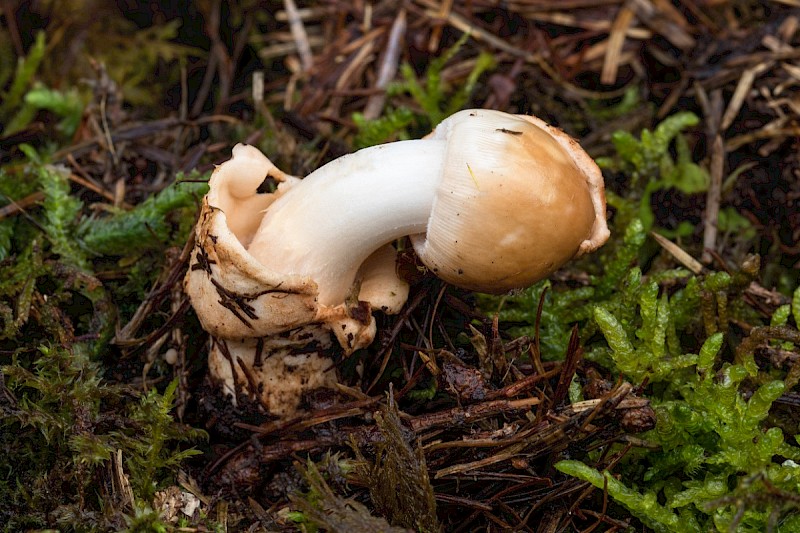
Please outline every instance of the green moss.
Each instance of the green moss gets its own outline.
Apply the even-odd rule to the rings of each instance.
[[[34,165],[44,193],[43,209],[44,215],[43,227],[54,253],[60,256],[61,260],[70,265],[84,271],[88,271],[88,263],[85,254],[81,249],[75,236],[75,230],[81,211],[82,203],[70,195],[70,189],[66,169],[62,169],[49,165],[38,163]]]
[[[697,125],[699,121],[697,116],[688,112],[679,112],[665,119],[652,131],[644,129],[638,139],[628,131],[615,131],[612,140],[617,155],[611,158],[600,158],[596,161],[601,167],[621,172],[630,179],[628,190],[623,199],[614,194],[608,194],[608,202],[619,210],[618,217],[626,222],[635,217],[640,219],[647,231],[653,228],[655,218],[651,205],[651,199],[656,190],[675,189],[687,194],[703,192],[709,187],[709,174],[705,169],[693,162],[688,143],[682,132],[686,128]],[[674,231],[659,230],[668,235],[690,235],[694,227],[684,221]],[[675,157],[669,150],[674,145]]]
[[[390,523],[422,532],[436,532],[441,530],[436,513],[436,503],[423,453],[420,448],[413,449],[408,442],[406,433],[399,416],[399,412],[391,397],[388,407],[374,416],[384,441],[377,445],[374,460],[369,460],[356,448],[358,463],[355,473],[360,482],[368,486],[372,502],[379,513],[386,517]]]
[[[578,461],[565,460],[556,464],[556,468],[562,472],[592,484],[597,488],[608,491],[609,495],[624,506],[635,516],[656,532],[675,532],[700,531],[697,524],[693,522],[689,516],[683,519],[669,509],[659,503],[656,494],[652,492],[641,493],[631,489],[607,472],[599,472]]]
[[[392,526],[383,518],[372,516],[366,506],[355,500],[342,497],[336,494],[326,481],[324,476],[317,465],[309,460],[305,466],[296,465],[308,484],[308,492],[295,495],[292,499],[293,505],[297,510],[289,517],[301,531],[312,533],[319,531],[337,531],[357,533],[372,533],[376,532],[397,533],[407,533],[412,530]],[[328,467],[334,462],[338,462],[337,457],[328,455],[322,461],[324,467]]]
[[[705,531],[717,526],[721,530],[744,531],[766,531],[768,517],[775,513],[783,520],[797,521],[798,505],[785,498],[780,492],[797,493],[800,481],[800,470],[793,461],[779,459],[800,455],[800,448],[787,444],[780,429],[763,425],[772,403],[785,391],[783,383],[776,380],[761,386],[748,398],[742,384],[748,374],[742,366],[725,364],[719,375],[707,371],[722,342],[722,334],[716,334],[703,347],[694,377],[684,375],[685,382],[671,389],[670,399],[657,404],[658,426],[647,437],[662,446],[661,451],[649,454],[644,459],[649,466],[635,489],[636,478],[623,476],[625,482],[575,461],[562,461],[556,465],[559,470],[589,482],[599,488],[607,487],[609,495],[655,531]],[[761,479],[761,483],[751,483],[752,479]]]
[[[630,274],[639,286],[637,301],[628,309],[622,308],[611,298],[594,306],[593,318],[605,341],[592,343],[586,356],[602,363],[635,383],[649,383],[649,396],[656,411],[657,426],[644,437],[660,449],[619,465],[616,477],[573,460],[557,463],[557,469],[607,490],[610,496],[654,531],[704,531],[714,529],[737,531],[764,531],[772,525],[796,522],[800,509],[797,500],[784,497],[800,489],[800,470],[794,461],[800,454],[793,437],[788,442],[782,431],[767,420],[773,404],[786,390],[784,379],[776,369],[759,367],[753,353],[756,343],[743,342],[737,349],[734,363],[726,357],[726,343],[736,342],[726,331],[738,308],[729,303],[741,298],[739,275],[717,272],[689,279],[684,287],[669,294],[654,280],[643,280],[637,267]],[[752,331],[760,340],[774,336],[787,341],[800,339],[799,333],[781,324],[761,333]],[[779,308],[771,320],[775,324],[787,323],[789,308]],[[696,337],[678,334],[693,323]]]
[[[0,376],[5,380],[6,398],[13,399],[10,407],[6,406],[0,434],[0,446],[11,475],[0,480],[0,491],[7,496],[0,503],[0,517],[7,517],[9,532],[23,524],[39,527],[74,527],[89,522],[102,523],[103,500],[94,483],[110,463],[113,454],[120,454],[135,497],[140,502],[149,502],[157,489],[173,482],[181,461],[199,452],[179,447],[179,443],[202,438],[204,433],[175,423],[170,414],[173,407],[177,380],[169,385],[162,395],[152,390],[125,408],[119,404],[126,394],[123,389],[106,383],[102,378],[102,369],[79,344],[71,348],[41,345],[37,354],[17,353],[10,364],[0,367]],[[53,479],[59,479],[57,484],[51,485]]]
[[[466,106],[481,75],[492,68],[495,63],[493,57],[488,52],[481,52],[475,60],[475,64],[465,80],[456,87],[451,86],[442,79],[442,71],[457,54],[468,40],[470,34],[464,34],[456,43],[430,62],[421,80],[417,76],[412,67],[408,63],[401,65],[402,82],[391,84],[387,89],[387,93],[390,98],[403,94],[409,94],[419,110],[411,110],[404,106],[395,107],[389,106],[379,118],[366,121],[362,115],[356,114],[352,117],[358,129],[353,144],[357,149],[393,140],[404,139],[424,135],[443,120]]]
[[[60,91],[48,88],[41,84],[36,84],[25,96],[25,103],[36,110],[48,110],[62,118],[57,127],[61,134],[68,138],[74,134],[80,123],[84,107],[84,103],[77,90]]]
[[[570,327],[579,325],[587,359],[642,387],[656,412],[656,428],[642,436],[657,451],[633,451],[614,468],[614,474],[593,468],[590,459],[561,461],[556,468],[608,492],[610,497],[654,531],[768,531],[790,531],[800,515],[800,503],[796,497],[800,486],[799,449],[795,436],[787,437],[770,414],[775,403],[797,379],[791,372],[756,357],[756,349],[768,343],[796,352],[800,335],[794,326],[800,310],[800,288],[794,292],[791,305],[780,306],[770,318],[759,315],[746,303],[745,293],[758,269],[750,260],[733,272],[708,272],[698,276],[681,269],[643,272],[637,257],[646,240],[644,226],[635,219],[626,227],[623,238],[611,243],[585,287],[568,288],[545,282],[516,296],[504,298],[499,314],[502,322],[516,324],[516,331],[533,335],[540,298],[545,299],[539,326],[543,356],[554,358],[564,353]],[[740,338],[740,330],[732,324],[756,324]]]
[[[401,140],[409,138],[406,130],[414,121],[414,115],[407,107],[388,109],[381,117],[373,120],[368,120],[360,113],[353,114],[352,118],[358,130],[353,141],[354,148],[358,149],[384,143],[394,140]]]
[[[3,458],[0,467],[6,474],[0,481],[0,521],[7,531],[44,528],[118,530],[127,523],[130,530],[152,530],[159,523],[149,510],[155,490],[174,483],[178,468],[197,452],[185,444],[204,437],[204,433],[175,422],[171,414],[175,401],[177,381],[160,391],[152,390],[139,396],[126,388],[110,384],[104,378],[104,361],[110,357],[109,344],[118,322],[114,300],[124,294],[124,289],[143,294],[159,271],[150,260],[156,258],[163,262],[163,254],[146,255],[148,270],[117,285],[100,281],[95,269],[109,263],[105,258],[116,251],[125,256],[165,249],[169,244],[184,244],[194,221],[197,202],[207,185],[194,183],[174,186],[132,210],[112,216],[105,223],[85,218],[83,206],[72,193],[64,171],[41,160],[38,153],[27,147],[28,164],[0,174],[0,190],[10,200],[40,190],[44,199],[14,220],[5,220],[14,233],[0,244],[8,258],[0,262],[0,449]],[[110,469],[112,457],[121,457],[123,471],[130,481],[136,505],[130,516],[115,507],[115,499],[102,484]],[[15,190],[12,183],[22,175],[33,177]],[[101,258],[90,251],[89,242],[104,254]]]
[[[33,105],[23,105],[25,94],[31,85],[41,64],[45,57],[46,47],[46,41],[45,32],[41,31],[36,34],[35,41],[27,56],[19,59],[10,85],[0,99],[0,124],[3,124],[3,133],[7,135],[17,131],[27,125],[33,117],[36,109]]]
[[[176,181],[157,194],[145,200],[130,211],[118,211],[109,217],[100,219],[92,217],[83,220],[77,232],[84,248],[94,256],[116,256],[135,257],[146,252],[185,242],[194,220],[194,215],[201,199],[208,189],[207,183],[198,183],[197,179],[208,180],[196,175],[190,176],[191,181],[184,181],[183,176],[179,175]]]

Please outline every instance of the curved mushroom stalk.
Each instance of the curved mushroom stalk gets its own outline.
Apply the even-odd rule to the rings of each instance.
[[[448,117],[426,138],[375,146],[336,159],[301,180],[285,174],[254,148],[237,144],[232,158],[214,171],[196,231],[196,246],[185,286],[204,328],[216,338],[210,371],[232,392],[244,382],[259,395],[268,411],[286,416],[295,410],[305,389],[331,385],[332,374],[322,362],[333,336],[348,354],[369,344],[376,334],[372,308],[395,314],[407,299],[408,287],[395,273],[395,252],[390,242],[409,235],[421,260],[435,274],[453,284],[476,291],[498,293],[530,286],[573,258],[599,248],[608,238],[603,181],[599,168],[571,137],[536,118],[486,110],[465,110]],[[298,365],[308,370],[299,386],[290,386],[275,375],[299,374]]]

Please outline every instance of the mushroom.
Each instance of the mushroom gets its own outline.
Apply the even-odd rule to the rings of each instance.
[[[200,217],[195,230],[195,246],[185,281],[185,288],[203,328],[213,336],[209,356],[209,374],[235,402],[239,393],[252,393],[269,413],[286,417],[296,410],[304,391],[336,384],[336,375],[329,356],[332,332],[347,354],[370,344],[376,332],[371,308],[380,309],[388,313],[397,313],[407,298],[408,285],[395,274],[395,251],[391,245],[379,247],[365,261],[359,272],[361,287],[354,300],[331,306],[318,305],[317,283],[307,276],[265,268],[245,248],[253,239],[264,213],[274,202],[300,183],[301,179],[282,173],[255,147],[239,144],[233,148],[232,158],[215,169],[209,182],[209,192],[203,199]]]
[[[253,146],[236,145],[232,159],[215,169],[196,230],[196,246],[185,286],[204,328],[213,336],[209,371],[230,393],[245,388],[257,395],[267,411],[283,417],[296,411],[303,391],[335,383],[335,373],[327,355],[332,333],[346,354],[370,344],[376,332],[372,309],[396,314],[407,298],[408,286],[395,274],[393,240],[409,235],[417,255],[434,274],[457,286],[484,292],[500,293],[530,285],[553,272],[570,259],[595,250],[609,238],[601,170],[570,136],[534,117],[484,110],[465,110],[448,117],[423,139],[403,141],[367,148],[332,161],[301,180],[280,171]]]

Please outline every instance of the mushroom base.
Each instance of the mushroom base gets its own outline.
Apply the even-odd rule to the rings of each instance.
[[[234,406],[238,395],[243,394],[259,402],[268,414],[282,418],[293,416],[299,409],[304,393],[321,388],[333,388],[339,382],[333,360],[322,354],[331,352],[331,336],[327,329],[319,327],[306,327],[293,331],[291,335],[263,338],[249,338],[238,340],[212,338],[212,346],[209,353],[209,371],[213,381],[218,384],[224,394],[229,395]]]

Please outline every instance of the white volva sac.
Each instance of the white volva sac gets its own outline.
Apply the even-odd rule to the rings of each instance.
[[[499,293],[533,284],[573,258],[596,249],[608,239],[602,174],[591,159],[570,136],[534,117],[484,110],[465,110],[450,116],[424,139],[391,143],[361,150],[328,163],[302,180],[283,173],[255,148],[237,144],[232,159],[214,170],[196,232],[196,246],[185,286],[204,328],[213,335],[210,371],[231,394],[238,388],[259,397],[267,411],[283,417],[295,411],[305,390],[335,384],[335,375],[323,352],[330,347],[331,332],[347,353],[368,345],[376,334],[372,308],[396,314],[407,298],[408,285],[396,276],[393,240],[410,235],[417,254],[433,273],[452,284],[477,291]],[[301,371],[305,357],[308,372]]]

